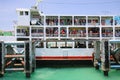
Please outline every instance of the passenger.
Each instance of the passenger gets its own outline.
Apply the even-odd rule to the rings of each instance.
[[[66,34],[65,30],[63,28],[61,31],[61,34]]]
[[[65,25],[71,25],[72,23],[71,19],[67,19],[67,24]]]
[[[93,32],[94,31],[90,30],[89,35],[91,38],[93,36]]]
[[[83,25],[82,22],[81,18],[79,21],[80,26],[81,25]]]
[[[49,25],[49,19],[46,19],[46,25]]]
[[[62,18],[60,21],[60,25],[64,25],[64,20]]]
[[[103,20],[105,19],[101,20],[101,25],[105,25],[105,20]]]
[[[76,29],[73,29],[72,33],[74,37],[75,35],[76,37],[77,32]]]
[[[96,25],[96,21],[94,19],[91,21],[91,25]]]
[[[54,24],[57,25],[58,25],[58,19],[56,19],[58,18],[54,19]]]
[[[86,25],[86,20],[84,18],[82,21],[82,25]]]
[[[54,24],[53,20],[49,20],[49,24],[50,26],[54,25]]]
[[[117,25],[117,20],[115,20],[115,25]]]
[[[80,24],[77,18],[74,20],[74,25],[80,25]]]
[[[110,20],[111,25],[113,25],[113,19]]]

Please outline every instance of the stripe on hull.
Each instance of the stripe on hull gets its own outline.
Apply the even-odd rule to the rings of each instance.
[[[92,56],[66,56],[68,57],[64,56],[38,56],[37,55],[36,60],[92,60]]]

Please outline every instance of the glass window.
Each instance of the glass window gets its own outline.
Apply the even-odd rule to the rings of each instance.
[[[76,40],[75,43],[75,48],[86,48],[86,41],[82,40],[78,41],[80,40]]]
[[[23,15],[23,11],[20,11],[20,15],[22,16]]]
[[[74,19],[74,25],[86,25],[86,17],[84,16],[75,16]]]
[[[91,37],[99,37],[100,35],[99,27],[93,27],[91,28],[92,27],[88,28],[88,36]]]
[[[112,37],[113,35],[113,28],[111,27],[103,27],[102,30],[102,37]]]
[[[93,41],[88,41],[88,48],[94,48],[94,44]]]
[[[43,35],[43,28],[41,27],[35,27],[31,29],[31,33],[32,37],[42,37]]]
[[[25,11],[25,15],[28,15],[28,11]]]
[[[88,16],[88,25],[97,26],[95,25],[100,25],[100,17],[98,16]]]
[[[58,44],[57,39],[49,39],[46,43],[46,48],[58,48]]]
[[[46,16],[46,25],[50,25],[50,26],[54,25],[58,25],[58,16]]]
[[[101,19],[101,25],[104,25],[102,26],[107,25],[113,25],[113,17],[111,16],[102,16]]]
[[[72,37],[86,37],[86,28],[82,27],[72,27],[70,28],[69,29],[69,36]]]
[[[60,37],[67,37],[67,31],[66,27],[61,27],[60,30]]]
[[[26,28],[21,28],[17,29],[17,36],[29,36],[29,33]]]
[[[20,29],[17,29],[17,33],[20,33]]]
[[[44,48],[44,42],[41,41],[41,39],[32,39],[32,41],[35,41],[35,47],[38,48]]]
[[[68,39],[61,39],[62,41],[60,43],[60,48],[72,48],[73,44],[72,40]]]
[[[31,16],[30,25],[44,25],[44,16],[42,16],[35,14],[31,13]]]
[[[29,28],[27,27],[22,28],[20,30],[20,34],[18,35],[25,36],[29,36]]]
[[[114,19],[115,20],[114,24],[116,25],[120,25],[120,16],[115,16]]]
[[[52,27],[47,27],[46,30],[46,36],[49,37],[58,37],[58,27],[54,27],[50,28]]]
[[[37,42],[36,47],[37,48],[44,48],[44,42]]]
[[[120,27],[116,27],[115,30],[115,37],[120,37]]]
[[[60,16],[60,25],[72,25],[72,16]]]

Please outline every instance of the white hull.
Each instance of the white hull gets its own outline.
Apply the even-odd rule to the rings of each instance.
[[[40,57],[45,56],[49,57],[54,56],[54,57],[57,56],[63,57],[68,56],[68,57],[71,56],[92,56],[93,50],[93,48],[89,49],[85,49],[87,48],[83,49],[77,49],[73,48],[69,49],[70,48],[66,49],[68,48],[64,49],[59,48],[57,49],[58,48],[54,49],[56,48],[51,49],[47,48],[36,48],[36,56],[42,56]]]

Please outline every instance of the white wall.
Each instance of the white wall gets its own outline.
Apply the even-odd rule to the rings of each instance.
[[[30,12],[31,11],[27,10],[26,11],[28,11],[28,15],[25,15],[25,9],[24,11],[23,9],[23,15],[20,15],[20,11],[22,11],[22,10],[19,10],[18,12],[17,10],[18,20],[18,25],[20,25],[29,26],[30,24]]]
[[[16,40],[15,36],[0,36],[0,41],[16,41]]]

